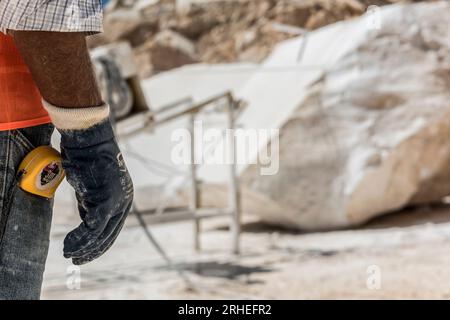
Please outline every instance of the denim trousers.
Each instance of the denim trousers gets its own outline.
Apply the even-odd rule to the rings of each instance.
[[[49,124],[29,128],[6,131],[0,131],[0,261],[0,299],[15,300],[22,300],[39,299],[45,266],[48,252],[53,203],[52,200],[30,194],[20,189],[17,185],[17,173],[19,165],[26,155],[36,147],[44,145],[50,145],[51,137],[54,127]]]

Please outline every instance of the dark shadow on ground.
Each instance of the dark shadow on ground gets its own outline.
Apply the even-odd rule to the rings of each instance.
[[[429,223],[437,224],[450,222],[450,204],[440,203],[435,204],[418,206],[412,206],[396,212],[386,214],[373,219],[361,227],[363,229],[376,229],[394,227],[407,227]]]
[[[210,261],[208,262],[180,263],[176,264],[175,266],[177,269],[194,273],[200,276],[208,277],[223,278],[231,280],[234,280],[242,276],[248,276],[252,274],[259,273],[264,273],[271,272],[274,270],[267,267],[261,266],[245,266],[229,262],[220,262]],[[165,266],[155,268],[158,269],[166,269],[168,268]]]

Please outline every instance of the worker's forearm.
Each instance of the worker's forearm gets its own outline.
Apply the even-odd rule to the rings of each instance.
[[[29,31],[14,31],[12,34],[14,40],[31,72],[34,79],[44,99],[48,102],[56,106],[63,107],[89,107],[98,106],[103,103],[96,81],[93,69],[86,44],[85,35],[80,33],[43,32]]]
[[[121,230],[132,207],[134,190],[131,178],[116,140],[112,126],[109,120],[110,112],[109,106],[102,101],[96,82],[85,40],[84,35],[75,33],[23,32],[14,31],[13,37],[40,90],[45,101],[43,105],[61,136],[61,150],[62,162],[68,182],[75,190],[82,223],[68,234],[64,241],[64,256],[71,259],[74,264],[78,265],[87,263],[101,256],[112,246]]]

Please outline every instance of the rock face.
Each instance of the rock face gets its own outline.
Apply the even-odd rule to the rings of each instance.
[[[104,27],[105,33],[89,38],[89,45],[93,47],[125,39],[132,45],[142,65],[142,76],[148,76],[159,71],[158,67],[152,65],[153,56],[151,52],[155,38],[162,32],[174,32],[193,43],[197,55],[195,60],[208,63],[249,62],[260,62],[265,59],[277,43],[297,35],[274,29],[274,24],[281,24],[313,30],[332,23],[362,15],[370,4],[382,5],[389,4],[398,0],[257,0],[238,0],[190,1],[191,5],[182,10],[176,10],[175,0],[131,1],[129,5],[118,6],[105,14]],[[167,65],[162,70],[178,67],[182,63],[189,64],[192,60],[171,50],[166,57]],[[160,63],[160,58],[154,58]]]
[[[243,177],[244,184],[255,192],[266,195],[283,208],[278,213],[261,211],[256,213],[266,222],[303,229],[327,229],[360,224],[376,216],[412,205],[440,201],[450,194],[450,5],[442,1],[434,4],[397,6],[381,11],[382,22],[379,30],[374,30],[360,44],[325,73],[323,77],[310,88],[307,97],[281,129],[280,142],[280,168],[278,174],[271,176],[260,176],[258,166],[249,167]]]
[[[155,70],[160,71],[168,70],[179,67],[183,65],[190,64],[198,62],[196,55],[195,47],[191,41],[177,33],[169,30],[165,30],[156,35],[150,47],[151,62]]]

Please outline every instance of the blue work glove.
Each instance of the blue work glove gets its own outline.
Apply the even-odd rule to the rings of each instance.
[[[61,134],[61,153],[63,160],[62,164],[66,172],[67,179],[71,186],[75,189],[79,211],[82,223],[67,235],[64,241],[64,256],[72,259],[74,264],[79,265],[87,263],[95,259],[108,250],[117,237],[124,224],[126,218],[132,207],[133,197],[133,184],[114,136],[110,121],[106,120],[88,129],[80,130],[58,130]]]

